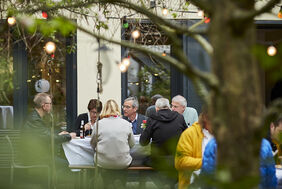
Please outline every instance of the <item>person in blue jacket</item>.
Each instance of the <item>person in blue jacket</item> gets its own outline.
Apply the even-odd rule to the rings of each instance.
[[[267,139],[262,139],[260,151],[260,183],[259,187],[265,189],[275,189],[277,186],[277,179],[276,175],[275,162],[273,156],[272,148],[270,143]],[[207,188],[211,188],[208,182],[213,180],[212,179],[213,175],[215,174],[216,162],[217,145],[215,139],[212,139],[207,145],[204,152],[202,164],[201,173],[199,179],[201,182],[200,187],[201,185],[201,189]],[[270,128],[272,132],[270,132],[271,134],[271,138],[275,138],[276,135],[281,134],[282,130],[278,129],[274,129],[278,131],[276,132],[273,131],[273,125],[275,125],[275,128],[282,128],[282,117],[280,114],[275,122],[272,122]]]

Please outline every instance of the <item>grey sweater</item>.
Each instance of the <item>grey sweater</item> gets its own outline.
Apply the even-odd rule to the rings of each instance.
[[[131,124],[127,121],[119,117],[110,117],[108,118],[104,118],[98,122],[98,139],[96,142],[96,130],[97,124],[95,124],[92,134],[91,144],[94,150],[99,152],[94,154],[99,156],[97,158],[98,160],[98,166],[103,168],[110,169],[123,169],[127,168],[130,164],[132,160],[130,153],[130,149],[134,146],[135,142]],[[96,143],[98,150],[95,149]]]

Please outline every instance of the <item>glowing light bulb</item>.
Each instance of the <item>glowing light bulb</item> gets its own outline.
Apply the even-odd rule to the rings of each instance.
[[[51,54],[55,52],[56,48],[56,46],[54,42],[49,41],[49,42],[46,43],[45,47],[44,47],[46,52],[49,54]]]
[[[47,12],[42,11],[42,17],[46,19],[48,18],[48,16]]]
[[[122,60],[122,64],[126,66],[127,68],[130,64],[130,59],[129,58],[125,58]]]
[[[205,21],[203,22],[208,23],[210,22],[210,18],[206,17],[205,16]]]
[[[13,17],[8,17],[7,21],[10,26],[14,25],[16,23],[16,19]]]
[[[267,49],[267,53],[269,56],[273,56],[276,55],[277,51],[276,47],[272,46],[269,46]]]
[[[168,9],[164,7],[162,10],[162,13],[165,17],[168,13]]]
[[[166,52],[164,51],[162,54],[162,56],[166,56]]]
[[[138,30],[134,30],[132,33],[132,37],[135,39],[139,38],[140,36],[140,31]]]
[[[277,18],[282,18],[282,5],[277,15],[279,17]]]
[[[199,15],[197,16],[204,17],[204,11],[200,10],[199,10],[197,14]]]
[[[127,68],[124,64],[120,63],[122,64],[119,64],[119,68],[121,72],[126,72]]]

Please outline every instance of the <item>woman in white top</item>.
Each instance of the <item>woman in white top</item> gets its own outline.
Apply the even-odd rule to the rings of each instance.
[[[97,164],[105,184],[115,184],[114,179],[121,180],[124,185],[126,180],[127,167],[131,164],[132,158],[130,154],[130,149],[134,146],[135,142],[131,124],[127,121],[121,118],[120,110],[117,104],[114,100],[108,100],[104,106],[101,115],[101,119],[94,126],[91,137],[91,144],[93,148],[96,152],[97,158]],[[106,179],[111,179],[108,181],[104,180]],[[98,126],[98,134],[97,131],[97,124]],[[116,176],[120,178],[116,178]]]

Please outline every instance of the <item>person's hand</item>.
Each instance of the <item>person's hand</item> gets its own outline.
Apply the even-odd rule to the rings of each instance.
[[[72,132],[68,134],[70,135],[72,139],[76,138],[76,133],[75,132]]]
[[[70,132],[65,131],[60,132],[58,135],[70,134],[68,133]]]
[[[88,123],[84,125],[84,129],[87,130],[91,130],[91,125],[92,124]]]

